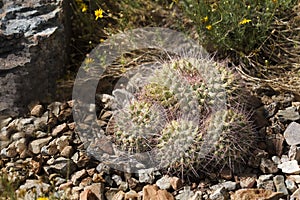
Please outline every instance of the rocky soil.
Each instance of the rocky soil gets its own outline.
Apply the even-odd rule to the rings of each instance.
[[[246,162],[246,167],[237,173],[231,173],[227,168],[218,173],[212,173],[201,176],[192,181],[187,181],[174,175],[150,170],[141,170],[140,173],[133,174],[117,171],[94,159],[88,155],[79,136],[74,131],[76,125],[73,121],[72,114],[73,101],[63,102],[54,102],[49,105],[43,105],[39,104],[32,107],[31,112],[27,117],[15,118],[8,117],[0,121],[0,138],[1,174],[10,182],[15,183],[16,189],[15,193],[19,199],[34,199],[45,196],[50,198],[63,199],[77,199],[122,200],[139,199],[148,200],[152,199],[163,200],[179,199],[184,200],[192,200],[209,199],[213,200],[230,199],[300,199],[300,100],[288,93],[278,93],[267,87],[259,87],[254,90],[261,98],[263,105],[254,111],[261,117],[256,119],[256,126],[258,127],[259,149],[253,152],[254,156]],[[5,194],[7,183],[4,179],[0,183],[0,193]],[[98,123],[105,124],[107,120],[101,118]],[[106,95],[106,99],[114,97]],[[107,103],[102,97],[103,104]]]

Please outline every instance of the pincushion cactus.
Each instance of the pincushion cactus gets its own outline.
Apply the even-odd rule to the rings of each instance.
[[[165,122],[166,118],[160,108],[157,106],[144,101],[132,101],[124,108],[114,116],[116,125],[114,128],[116,144],[120,145],[121,149],[131,152],[142,152],[147,151],[152,148],[156,143],[157,133],[163,129]]]
[[[201,134],[198,125],[193,122],[182,119],[178,119],[172,121],[165,126],[161,133],[158,143],[156,147],[156,160],[158,160],[160,166],[163,167],[168,168],[169,171],[177,172],[181,172],[183,170],[187,173],[191,170],[195,168],[199,163],[198,150],[195,145],[199,145],[198,141],[194,140]]]
[[[251,146],[255,140],[253,129],[248,116],[244,110],[239,108],[239,104],[238,99],[243,90],[235,74],[221,64],[208,59],[198,59],[180,58],[161,64],[161,66],[156,68],[143,85],[140,90],[134,93],[134,99],[123,108],[118,110],[114,116],[116,122],[114,139],[116,144],[123,150],[133,153],[138,153],[148,151],[153,151],[158,165],[168,168],[174,171],[195,171],[200,168],[209,164],[213,165],[218,164],[231,167],[233,161],[240,161],[249,155]]]
[[[244,160],[246,155],[247,156],[251,155],[250,149],[252,148],[255,143],[255,137],[254,130],[249,118],[251,116],[247,115],[241,108],[238,109],[230,108],[226,110],[221,110],[214,113],[210,116],[204,124],[204,128],[202,132],[203,136],[208,135],[210,138],[218,136],[219,137],[211,139],[216,142],[212,145],[215,146],[209,150],[211,151],[201,155],[200,156],[206,161],[200,164],[204,165],[210,163],[213,165],[226,165],[230,168],[233,162],[240,162]],[[204,145],[202,148],[205,149]]]

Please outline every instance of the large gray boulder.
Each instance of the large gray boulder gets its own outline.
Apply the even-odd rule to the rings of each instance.
[[[0,116],[7,115],[15,116],[26,113],[28,110],[27,106],[32,102],[49,100],[49,97],[54,96],[56,85],[56,80],[61,77],[64,72],[68,59],[68,55],[69,27],[68,0],[0,0]]]

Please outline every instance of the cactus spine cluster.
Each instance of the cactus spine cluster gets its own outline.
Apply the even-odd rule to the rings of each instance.
[[[239,97],[243,92],[243,88],[240,85],[240,81],[233,72],[221,64],[206,58],[197,59],[183,58],[178,58],[162,64],[154,70],[152,74],[143,85],[139,91],[134,94],[134,99],[124,108],[118,111],[114,118],[117,122],[115,126],[115,143],[123,150],[130,152],[142,152],[154,150],[159,165],[177,171],[196,171],[200,169],[204,166],[224,165],[231,166],[233,162],[243,161],[250,153],[250,149],[255,140],[253,128],[249,120],[249,116],[244,109],[241,109],[238,101]]]

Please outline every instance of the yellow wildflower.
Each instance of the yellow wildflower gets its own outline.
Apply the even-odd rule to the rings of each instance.
[[[94,59],[88,57],[87,59],[86,57],[85,63],[88,64],[95,62],[94,61]]]
[[[81,3],[81,10],[83,13],[87,11],[88,9],[87,5],[83,3],[82,5]]]
[[[41,197],[37,198],[37,200],[49,200],[49,198],[45,197]]]
[[[203,24],[204,23],[208,21],[208,16],[205,16],[202,20]]]
[[[206,28],[208,30],[212,30],[212,25],[207,25]]]
[[[244,18],[243,20],[238,23],[242,25],[250,22],[252,21],[249,19]]]
[[[102,37],[99,41],[101,42],[99,43],[103,43],[105,41]]]
[[[95,20],[98,20],[98,18],[103,18],[103,10],[101,9],[96,10],[94,12],[96,17]]]

